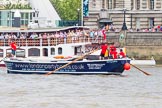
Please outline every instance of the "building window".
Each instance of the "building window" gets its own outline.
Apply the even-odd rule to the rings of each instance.
[[[2,15],[1,17],[1,11],[0,14],[0,27],[1,25],[1,19]]]
[[[96,0],[93,0],[92,3],[92,7],[95,8],[96,6]]]
[[[112,9],[112,0],[108,0],[108,9]]]
[[[121,7],[124,8],[125,8],[125,0],[121,1],[123,2]]]
[[[154,27],[154,18],[149,18],[149,27],[152,28]]]
[[[154,0],[150,0],[150,9],[153,10],[154,8]]]
[[[104,1],[106,0],[102,0],[102,7],[104,10]]]
[[[131,10],[133,10],[133,0],[131,0]]]
[[[140,8],[140,0],[137,0],[137,10],[141,9]]]
[[[30,19],[29,18],[30,13],[21,13],[21,26],[27,26]]]
[[[14,19],[14,12],[11,12],[11,19]]]
[[[136,18],[136,29],[139,30],[140,28],[140,18]]]
[[[113,8],[116,8],[117,5],[116,0],[114,0],[114,4],[112,3]]]

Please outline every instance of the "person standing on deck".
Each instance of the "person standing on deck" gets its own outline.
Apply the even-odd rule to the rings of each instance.
[[[99,58],[103,60],[105,56],[106,50],[108,49],[108,45],[105,43],[104,42],[101,46],[101,50],[100,57],[102,58]]]
[[[117,53],[116,48],[113,42],[110,46],[110,52],[109,50],[110,59],[116,59],[117,57]]]
[[[15,41],[11,41],[10,48],[11,46],[12,54],[11,52],[12,57],[15,57],[16,53],[17,46],[16,45]]]
[[[106,23],[102,30],[103,39],[105,40],[106,43],[107,38],[106,33],[109,29],[109,25],[107,24]]]
[[[111,49],[110,53],[111,57],[111,59],[117,59],[118,58],[117,53],[117,51],[115,49]]]

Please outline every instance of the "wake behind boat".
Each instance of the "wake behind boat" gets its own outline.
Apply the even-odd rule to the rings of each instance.
[[[7,67],[7,71],[8,73],[21,74],[46,74],[50,72],[54,74],[92,74],[101,74],[114,75],[118,75],[122,74],[125,68],[124,67],[126,63],[130,63],[130,59],[126,58],[120,59],[116,59],[98,60],[86,60],[84,59],[73,62],[74,61],[73,59],[61,60],[46,60],[42,61],[36,60],[25,60],[14,58],[16,59],[8,58],[4,60],[4,61]],[[54,70],[58,69],[59,67],[60,69],[56,71]],[[66,67],[60,68],[62,66],[64,66]],[[68,63],[69,65],[67,65]]]

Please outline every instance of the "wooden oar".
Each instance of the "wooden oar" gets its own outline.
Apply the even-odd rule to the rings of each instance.
[[[49,75],[67,66],[73,63],[74,63],[79,60],[90,54],[95,52],[99,50],[97,49],[95,50],[94,50],[84,55],[79,57],[68,63],[50,72],[49,72],[46,74],[44,75]]]
[[[151,74],[142,70],[136,66],[132,64],[129,64],[132,66],[137,69],[141,72],[145,74],[146,75],[151,75]]]
[[[2,59],[1,59],[0,62],[4,60]]]
[[[0,62],[4,60],[6,57],[4,59],[3,57],[0,61]]]

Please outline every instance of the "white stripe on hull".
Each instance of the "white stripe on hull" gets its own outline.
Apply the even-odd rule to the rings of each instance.
[[[114,74],[119,75],[123,73],[121,72],[122,73],[118,72],[61,72],[57,71],[59,72],[55,72],[52,74]],[[45,74],[51,71],[32,71],[28,72],[30,71],[15,70],[6,70],[10,72],[8,73],[20,73],[24,74],[22,73],[26,74],[24,73],[38,74]]]

